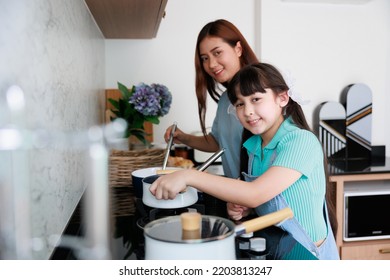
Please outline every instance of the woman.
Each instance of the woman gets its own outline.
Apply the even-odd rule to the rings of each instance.
[[[159,178],[152,184],[150,191],[159,199],[172,199],[189,185],[194,187],[201,191],[228,202],[228,213],[232,219],[239,220],[253,209],[260,216],[288,207],[292,209],[295,217],[279,225],[319,259],[339,259],[338,252],[331,225],[326,201],[327,183],[327,175],[322,146],[317,137],[309,128],[300,104],[296,101],[301,99],[290,90],[279,71],[271,65],[263,63],[257,63],[242,68],[229,83],[228,96],[235,110],[236,115],[244,127],[244,146],[247,152],[241,154],[246,157],[245,182],[192,170],[179,171]]]
[[[228,114],[228,108],[230,104],[226,91],[220,92],[219,84],[226,88],[234,75],[244,66],[258,61],[253,51],[239,30],[231,22],[221,19],[205,24],[200,32],[197,39],[195,55],[196,83],[196,92],[198,103],[198,112],[203,136],[197,136],[185,133],[178,128],[174,132],[174,143],[186,145],[205,152],[215,152],[221,148],[225,148],[225,152],[222,156],[222,163],[224,175],[230,178],[237,178],[239,175],[239,162],[242,131],[242,126],[234,115]],[[207,97],[208,93],[212,99],[218,103],[217,112],[212,127],[211,133],[207,134],[205,122]],[[166,131],[164,137],[167,142],[171,131],[170,126]]]

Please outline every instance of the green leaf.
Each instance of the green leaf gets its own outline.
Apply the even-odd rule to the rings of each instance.
[[[125,106],[123,107],[125,107],[123,111],[124,118],[128,120],[133,119],[138,113],[139,115],[138,111],[136,111],[132,106],[128,106],[131,104],[128,103],[123,105]]]
[[[127,87],[121,83],[120,82],[116,83],[118,84],[118,89],[119,89],[121,93],[123,98],[126,99],[127,99],[127,98],[130,94],[130,93]]]
[[[128,107],[128,103],[122,99],[121,98],[118,102],[119,111],[120,117],[121,117],[126,120],[127,120],[127,116],[126,112]]]
[[[137,131],[133,131],[135,132],[131,134],[133,135],[144,144],[146,145],[150,143],[145,139],[146,134],[145,131],[135,130]]]
[[[145,121],[146,121],[150,122],[154,124],[159,124],[160,122],[157,116],[146,116],[144,117]]]
[[[123,137],[124,138],[129,138],[131,136],[131,132],[128,130],[127,129]]]
[[[143,131],[144,127],[144,119],[139,117],[139,116],[136,115],[133,120],[133,127],[137,129],[142,129]]]
[[[109,98],[108,101],[117,109],[119,109],[119,102],[118,101],[111,98]]]
[[[115,110],[111,110],[114,115],[115,113],[115,116],[119,118],[120,116],[118,115],[120,115],[119,111]]]
[[[118,83],[118,88],[122,94],[123,99],[128,100],[129,100],[129,99],[135,91],[135,86],[132,86],[131,90],[129,90],[126,86],[119,82]]]

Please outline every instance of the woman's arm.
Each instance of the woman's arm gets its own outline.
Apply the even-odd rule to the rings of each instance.
[[[212,135],[206,135],[206,137],[202,136],[198,136],[190,134],[188,134],[184,132],[178,128],[177,127],[174,133],[174,137],[173,142],[179,144],[184,144],[193,148],[196,149],[206,152],[215,152],[219,150],[219,146],[215,139]],[[166,131],[164,135],[164,138],[166,142],[168,142],[170,135],[172,127],[171,125]]]
[[[254,208],[266,202],[282,192],[300,178],[301,173],[295,170],[283,167],[272,167],[253,182],[247,182],[193,170],[188,170],[178,171],[171,174],[164,175],[157,179],[151,186],[150,191],[155,195],[157,199],[174,199],[179,192],[184,191],[187,186],[191,186],[201,191],[225,201],[251,208]]]

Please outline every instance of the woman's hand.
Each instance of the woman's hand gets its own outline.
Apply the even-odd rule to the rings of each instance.
[[[182,142],[182,139],[184,139],[186,135],[184,132],[177,127],[176,127],[175,131],[173,135],[173,143],[178,144],[186,144]],[[167,128],[164,134],[164,139],[168,144],[169,140],[173,126],[173,125]]]
[[[156,180],[152,184],[149,189],[152,194],[158,199],[174,199],[178,193],[185,191],[187,187],[186,180],[185,181],[186,175],[185,176],[186,169],[181,171],[176,171],[170,174],[162,175]]]
[[[203,135],[198,135],[188,134],[184,132],[177,127],[173,135],[173,143],[178,144],[183,144],[188,146],[194,149],[197,149],[204,152],[215,152],[219,150],[219,146],[217,142],[213,136],[209,134],[205,136]],[[173,126],[169,126],[166,130],[164,134],[164,141],[169,142],[170,135],[172,130]]]
[[[227,205],[227,211],[230,218],[237,221],[237,220],[241,220],[242,218],[247,216],[251,212],[251,208],[250,208],[232,203],[228,202]]]

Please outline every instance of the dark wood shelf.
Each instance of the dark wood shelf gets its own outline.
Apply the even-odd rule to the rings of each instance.
[[[165,8],[168,0],[84,0],[88,7],[96,22],[106,39],[148,39],[155,38],[160,25],[161,20],[165,14]]]

